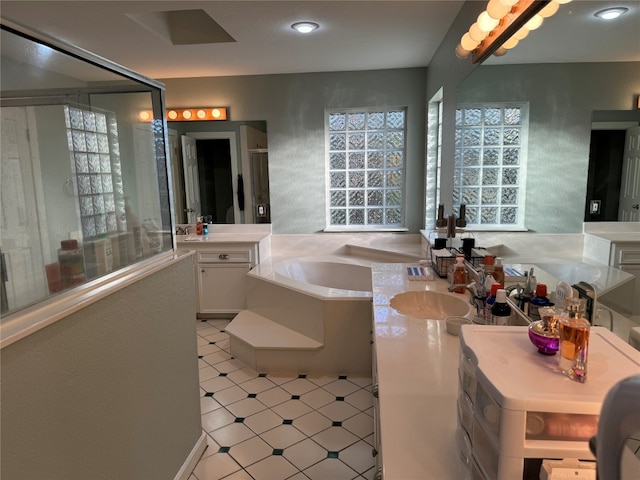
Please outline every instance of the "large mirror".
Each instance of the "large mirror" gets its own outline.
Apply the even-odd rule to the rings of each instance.
[[[561,7],[556,16],[547,19],[539,31],[534,31],[503,57],[491,57],[458,86],[457,99],[459,105],[523,102],[528,105],[526,144],[523,149],[527,169],[523,171],[526,196],[524,203],[525,227],[529,230],[550,233],[574,233],[582,231],[584,221],[617,221],[623,163],[623,150],[626,130],[640,124],[638,97],[640,90],[640,52],[637,35],[640,15],[636,2],[620,2],[628,5],[629,11],[615,23],[605,24],[594,16],[599,9],[612,6],[611,2],[576,1]],[[637,167],[627,173],[636,183],[640,181]],[[620,218],[624,220],[639,220],[637,211],[634,216]],[[568,38],[565,32],[569,32],[579,38]],[[614,144],[614,153],[609,149],[608,144]],[[600,168],[595,164],[600,157]]]

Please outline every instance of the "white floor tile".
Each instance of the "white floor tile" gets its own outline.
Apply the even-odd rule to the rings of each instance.
[[[300,401],[301,400],[312,408],[317,409],[335,400],[335,395],[332,394],[321,388],[316,388],[316,389],[301,395]]]
[[[280,386],[288,392],[293,395],[301,395],[306,393],[319,387],[313,383],[305,378],[297,378],[293,380],[285,383]]]
[[[364,438],[373,433],[374,425],[373,426],[374,421],[370,416],[364,413],[360,413],[342,422],[342,426],[360,438]]]
[[[369,386],[373,383],[371,377],[357,376],[348,376],[347,378],[350,382],[354,383],[362,388]]]
[[[272,408],[273,411],[279,415],[284,419],[295,419],[313,410],[307,405],[299,400],[290,400],[283,403],[277,405]]]
[[[200,386],[208,392],[218,393],[217,392],[228,388],[235,387],[235,385],[232,381],[227,378],[223,376],[218,376],[213,378],[206,380],[200,383]]]
[[[245,390],[249,393],[253,393],[258,394],[265,391],[277,387],[272,381],[265,377],[257,377],[256,377],[243,382],[239,382],[239,386]]]
[[[224,480],[255,480],[244,470],[240,470],[226,477],[224,477]]]
[[[375,466],[362,474],[362,477],[367,480],[374,480],[376,477],[376,468]]]
[[[305,435],[291,425],[281,425],[265,432],[261,436],[261,438],[268,443],[275,449],[284,449],[305,439]]]
[[[321,431],[331,427],[332,423],[328,418],[315,411],[312,411],[294,420],[292,424],[306,435],[310,437]]]
[[[363,441],[360,441],[350,446],[339,452],[339,459],[357,472],[362,473],[368,471],[371,467],[375,465],[375,459],[372,455],[372,447],[367,443]]]
[[[205,414],[201,416],[202,427],[207,433],[212,431],[230,424],[235,421],[235,417],[225,409],[219,409]]]
[[[340,396],[345,397],[350,394],[354,393],[356,391],[361,388],[353,383],[346,379],[338,379],[328,384],[323,386],[324,389],[336,396]]]
[[[255,436],[255,433],[246,426],[241,423],[235,423],[235,422],[226,426],[210,432],[209,433],[212,437],[219,445],[224,447],[226,446],[231,447],[237,444]]]
[[[296,468],[282,456],[273,455],[248,467],[247,470],[255,479],[266,480],[283,480],[288,478],[297,472]]]
[[[298,375],[283,374],[268,374],[266,378],[270,379],[274,384],[279,385],[290,381],[294,379],[298,378]]]
[[[307,376],[308,380],[319,386],[323,386],[336,380],[338,376],[332,375],[319,375],[311,374]]]
[[[223,406],[218,402],[212,397],[204,397],[200,397],[201,414],[209,413]]]
[[[207,342],[205,345],[200,346],[199,345],[197,350],[198,354],[203,356],[206,355],[217,352],[222,350],[218,347],[219,346],[213,345]]]
[[[332,427],[327,429],[326,429],[311,437],[315,441],[329,451],[339,451],[356,442],[360,439],[342,427]]]
[[[229,373],[245,368],[245,364],[240,361],[236,359],[231,358],[231,359],[216,363],[214,365],[216,369],[223,373]],[[206,357],[205,358],[206,361]]]
[[[291,395],[280,387],[277,387],[258,393],[257,398],[268,407],[273,407],[291,399]]]
[[[273,448],[259,437],[255,436],[234,446],[230,449],[229,454],[241,465],[246,468],[248,466],[271,455],[273,451]]]
[[[209,364],[215,367],[216,364],[231,359],[231,355],[227,352],[220,349],[219,351],[204,355],[202,359]]]
[[[299,472],[293,476],[288,478],[287,480],[309,480],[309,477],[308,477],[301,472]],[[189,480],[191,480],[190,478]]]
[[[237,384],[243,383],[247,381],[258,377],[258,373],[252,369],[245,366],[245,367],[238,370],[233,371],[228,374],[228,378]],[[254,393],[253,391],[248,393]]]
[[[247,398],[247,393],[242,389],[234,384],[230,388],[226,388],[221,390],[215,390],[214,397],[221,405],[225,406],[238,401],[242,399]],[[221,378],[226,378],[224,377],[218,377]]]
[[[199,480],[218,480],[228,475],[241,469],[241,467],[233,458],[226,454],[218,453],[201,459],[196,466],[193,472]]]
[[[246,425],[254,431],[258,435],[277,426],[282,424],[283,419],[279,416],[270,410],[263,410],[263,411],[247,417],[244,423]]]
[[[336,401],[322,407],[318,409],[318,412],[324,415],[333,421],[343,421],[359,413],[359,410],[347,403],[343,401]]]
[[[327,451],[311,439],[306,439],[285,449],[283,455],[300,470],[303,470],[320,461],[327,457]]]
[[[237,417],[245,418],[266,409],[267,407],[256,399],[254,398],[245,398],[241,400],[230,404],[226,407],[231,413]]]
[[[373,398],[371,393],[365,390],[361,389],[346,396],[345,401],[360,410],[363,411],[373,406]]]
[[[310,467],[303,472],[312,480],[345,479],[343,480],[352,479],[358,475],[356,472],[343,463],[339,459],[327,458],[326,459]]]
[[[375,444],[375,438],[373,434],[372,434],[364,438],[364,439],[369,445],[374,446]]]
[[[229,337],[228,334],[220,332],[218,329],[212,329],[212,331],[207,331],[207,333],[203,333],[200,331],[197,333],[210,342],[215,342],[216,345],[219,342],[227,341]]]
[[[207,434],[206,439],[207,447],[204,452],[202,456],[202,458],[212,455],[218,452],[218,451],[220,447],[211,436]]]
[[[207,365],[201,368],[199,368],[199,379],[200,383],[201,383],[206,380],[219,376],[219,371],[213,367],[207,364]]]

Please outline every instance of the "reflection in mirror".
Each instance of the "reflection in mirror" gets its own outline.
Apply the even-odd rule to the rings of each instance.
[[[637,48],[637,33],[640,11],[635,4],[630,5],[629,12],[615,24],[598,23],[593,14],[607,2],[574,2],[561,6],[558,14],[546,20],[541,28],[533,32],[503,57],[492,57],[460,84],[456,94],[458,104],[487,105],[515,102],[525,103],[528,108],[528,125],[520,139],[527,142],[523,145],[522,198],[524,202],[522,225],[526,229],[539,232],[568,233],[582,232],[583,220],[593,221],[617,219],[631,220],[616,211],[620,193],[620,167],[613,167],[606,172],[607,182],[602,182],[603,171],[596,173],[598,180],[589,180],[589,172],[596,168],[589,161],[593,122],[626,121],[621,130],[640,123],[640,111],[637,107],[640,72],[639,52]],[[479,197],[479,210],[501,199],[499,195]],[[607,120],[596,120],[595,115],[603,110],[611,114]],[[599,183],[606,183],[609,188],[594,193],[594,186]],[[477,178],[481,185],[496,180],[482,175]],[[572,42],[565,42],[567,32],[571,32]],[[478,168],[484,167],[484,158],[479,158]],[[601,213],[589,214],[596,206]],[[612,112],[620,112],[617,119]]]
[[[168,122],[174,193],[174,215],[177,223],[195,223],[198,216],[210,223],[270,223],[269,177],[267,129],[266,121],[204,121],[200,122]]]

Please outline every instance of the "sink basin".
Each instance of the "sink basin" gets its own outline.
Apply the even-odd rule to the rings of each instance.
[[[390,301],[390,306],[401,314],[424,319],[444,319],[451,316],[465,316],[471,311],[471,305],[464,299],[453,294],[429,291],[411,291],[395,295]]]

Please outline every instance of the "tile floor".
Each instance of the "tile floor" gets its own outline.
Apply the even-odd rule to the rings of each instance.
[[[198,321],[198,348],[200,380],[202,426],[207,435],[208,447],[188,480],[273,480],[277,479],[312,480],[373,479],[375,461],[372,456],[373,434],[373,402],[370,377],[337,376],[318,376],[299,374],[286,376],[254,371],[230,355],[228,334],[223,331],[229,320]]]

